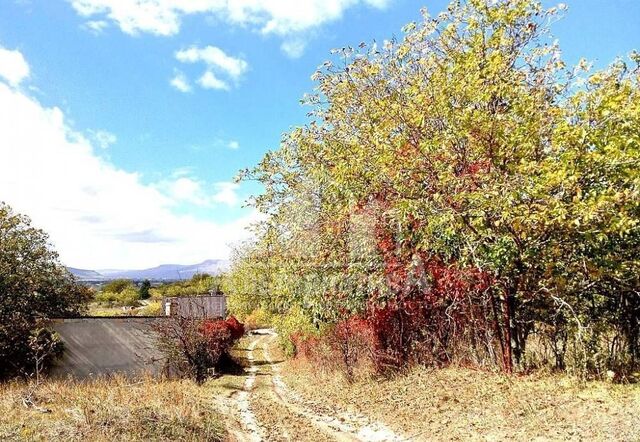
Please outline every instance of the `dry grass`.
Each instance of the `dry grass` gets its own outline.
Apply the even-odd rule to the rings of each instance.
[[[210,391],[189,381],[158,380],[147,378],[136,381],[122,377],[84,382],[49,380],[38,387],[33,396],[34,407],[27,408],[23,403],[23,397],[30,387],[22,382],[0,384],[0,440],[21,441],[218,441],[223,439],[224,433],[219,416],[212,405],[212,396]]]
[[[405,375],[388,380],[361,380],[349,385],[340,375],[319,371],[304,361],[295,360],[288,363],[284,370],[285,380],[306,398],[320,404],[329,404],[367,415],[411,436],[413,440],[607,440],[640,441],[640,385],[614,385],[602,382],[581,383],[569,377],[546,375],[514,377],[459,368],[432,370],[417,368]]]
[[[101,316],[105,317],[122,316],[162,316],[162,309],[161,302],[156,300],[149,300],[147,301],[143,301],[144,304],[138,307],[131,309],[118,306],[110,307],[101,305],[98,303],[93,303],[89,304],[89,309],[87,313],[88,316]]]
[[[130,316],[132,311],[126,311],[121,307],[108,307],[102,306],[96,303],[89,304],[89,309],[87,313],[88,316],[102,316],[106,317],[119,316]]]

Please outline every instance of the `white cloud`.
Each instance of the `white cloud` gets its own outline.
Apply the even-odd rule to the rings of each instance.
[[[95,35],[98,35],[102,33],[109,25],[109,23],[105,20],[92,20],[85,22],[83,25],[84,28]]]
[[[232,207],[237,206],[241,199],[238,194],[239,186],[237,183],[229,182],[218,182],[213,184],[214,192],[208,192],[210,187],[201,180],[194,178],[190,169],[181,168],[176,170],[172,175],[173,180],[162,181],[155,186],[164,194],[170,196],[174,205],[186,202],[197,206],[206,207],[213,207],[217,205],[222,204]]]
[[[213,201],[225,204],[229,206],[233,206],[237,205],[240,199],[237,194],[237,190],[239,186],[237,183],[229,182],[220,182],[216,184],[217,192],[213,195]]]
[[[170,80],[170,84],[176,89],[181,92],[186,93],[191,92],[192,89],[189,81],[184,74],[180,72],[176,72],[175,76]]]
[[[88,130],[89,133],[92,139],[103,149],[107,149],[111,145],[117,143],[117,136],[105,130],[98,130],[96,131],[92,130]]]
[[[193,167],[189,166],[185,166],[177,168],[170,174],[174,178],[178,178],[192,175],[193,171],[194,171]]]
[[[231,89],[226,78],[237,83],[240,78],[248,69],[248,63],[243,59],[229,55],[219,48],[214,46],[207,46],[200,48],[192,45],[192,47],[175,52],[175,58],[182,63],[204,63],[206,66],[206,70],[200,77],[197,82],[201,87],[206,89],[227,90]],[[220,75],[224,76],[226,79],[221,79]]]
[[[190,48],[176,52],[175,56],[177,60],[186,63],[204,62],[210,68],[219,70],[234,79],[238,79],[247,70],[248,66],[247,61],[231,56],[227,55],[224,51],[217,47],[213,46],[206,46],[202,48],[192,46]]]
[[[240,148],[240,144],[237,140],[233,139],[218,137],[214,139],[212,144],[216,149],[223,148],[234,150],[236,150]]]
[[[252,214],[231,222],[219,223],[189,215],[176,214],[176,195],[188,196],[191,191],[199,192],[210,200],[226,204],[234,203],[235,188],[216,186],[218,194],[207,197],[201,183],[195,186],[190,181],[181,181],[175,185],[174,194],[161,190],[157,184],[144,184],[139,174],[125,171],[98,156],[88,138],[69,127],[62,111],[56,107],[48,108],[18,90],[0,82],[0,200],[10,204],[15,210],[30,215],[35,226],[45,229],[50,235],[52,243],[60,253],[62,261],[68,265],[90,268],[138,268],[156,265],[163,262],[193,263],[208,258],[226,258],[229,253],[228,244],[246,237],[245,226],[256,217]]]
[[[134,35],[140,32],[145,32],[165,36],[177,34],[179,27],[179,12],[180,8],[176,9],[172,0],[71,0],[72,7],[82,16],[87,18],[97,16],[107,18],[118,24],[123,32]]]
[[[198,80],[198,84],[203,88],[208,89],[229,90],[229,85],[225,82],[216,77],[211,71],[206,71]]]
[[[201,206],[205,206],[209,204],[205,196],[203,195],[202,184],[198,181],[187,176],[181,176],[174,181],[169,183],[168,184],[170,195],[176,200],[189,202]]]
[[[30,70],[29,66],[21,52],[17,50],[9,50],[0,46],[0,77],[7,81],[11,86],[16,87],[25,79],[30,75]]]
[[[298,38],[284,41],[281,45],[281,49],[285,54],[291,58],[298,58],[303,55],[304,51],[306,47],[306,43],[303,39]]]
[[[340,19],[347,8],[363,4],[380,9],[386,7],[391,0],[194,0],[190,1],[182,0],[68,0],[80,15],[87,18],[98,17],[115,22],[123,32],[130,34],[147,33],[164,36],[173,35],[179,33],[182,17],[195,14],[213,15],[223,21],[233,25],[248,26],[258,32],[283,36],[303,33],[326,23]]]

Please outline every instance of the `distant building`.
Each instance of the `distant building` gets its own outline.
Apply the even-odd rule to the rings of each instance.
[[[175,316],[199,318],[226,318],[226,298],[223,294],[219,293],[211,293],[206,295],[192,296],[169,297],[163,299],[164,312],[166,316]]]

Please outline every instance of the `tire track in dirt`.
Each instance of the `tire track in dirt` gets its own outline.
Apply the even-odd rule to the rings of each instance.
[[[400,441],[406,440],[406,437],[397,434],[379,422],[374,422],[364,416],[351,413],[341,412],[336,415],[325,414],[315,410],[312,405],[306,402],[286,385],[279,372],[279,367],[274,363],[269,351],[269,345],[273,343],[278,335],[271,330],[260,330],[269,337],[261,341],[263,354],[266,362],[270,369],[271,385],[274,394],[278,397],[279,401],[291,411],[306,419],[317,428],[339,441],[361,441],[365,442]]]
[[[270,364],[262,357],[256,356],[256,350],[263,354],[263,342],[271,337],[265,334],[258,336],[250,336],[250,341],[243,353],[249,365],[245,370],[247,374],[242,389],[232,394],[240,424],[227,428],[232,439],[239,442],[248,442],[267,441],[271,442],[290,441],[307,441],[322,442],[333,439],[325,434],[317,431],[309,425],[308,421],[293,413],[273,396],[270,380]]]
[[[271,377],[271,365],[264,356],[264,342],[271,339],[269,335],[260,331],[255,331],[260,337],[250,336],[252,344],[247,347],[247,358],[250,370],[246,370],[255,373],[255,383],[250,391],[249,399],[254,413],[260,426],[263,430],[262,435],[263,439],[270,442],[291,441],[305,441],[322,442],[335,439],[314,427],[298,413],[292,412],[273,392]]]
[[[242,390],[238,392],[235,396],[236,403],[240,413],[240,418],[243,426],[246,432],[243,436],[243,439],[253,442],[259,442],[264,440],[264,431],[260,426],[251,408],[250,399],[255,382],[258,369],[255,365],[253,352],[258,343],[263,339],[261,337],[250,342],[247,351],[247,356],[250,366],[247,370],[249,374],[245,380]]]
[[[224,425],[228,432],[227,439],[231,442],[253,442],[256,440],[251,433],[247,432],[241,422],[241,418],[237,404],[233,397],[224,398],[216,397],[214,400],[213,405],[221,414]]]
[[[305,400],[287,386],[280,374],[278,364],[273,361],[268,347],[274,344],[277,334],[269,329],[255,330],[249,337],[248,345],[244,351],[248,366],[242,388],[230,395],[226,415],[229,433],[232,439],[239,442],[279,441],[320,441],[335,440],[339,442],[374,442],[407,440],[378,422],[373,421],[363,416],[322,407]],[[236,417],[231,421],[232,416]]]

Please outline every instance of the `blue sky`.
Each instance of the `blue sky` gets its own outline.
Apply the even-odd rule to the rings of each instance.
[[[143,267],[166,262],[194,262],[212,257],[228,257],[228,244],[244,238],[243,227],[256,217],[249,208],[242,208],[242,200],[255,189],[249,185],[235,186],[230,182],[238,170],[255,164],[267,149],[277,148],[281,133],[306,122],[306,109],[298,103],[303,94],[314,90],[310,75],[329,55],[330,48],[399,36],[402,25],[419,18],[419,9],[424,5],[435,15],[449,2],[440,0],[240,0],[156,1],[152,11],[142,9],[145,3],[125,0],[0,0],[0,46],[5,52],[20,53],[29,70],[18,82],[0,78],[0,98],[6,106],[0,118],[12,138],[0,140],[5,179],[0,178],[0,198],[33,217],[34,223],[48,231],[65,264],[81,267]],[[567,16],[552,27],[569,64],[584,56],[598,68],[640,46],[640,2],[633,0],[569,0]],[[51,130],[51,141],[38,139],[28,128],[43,134]],[[15,57],[7,58],[3,69],[10,70]],[[69,169],[53,175],[49,169]],[[76,168],[84,168],[88,173],[78,174]]]

